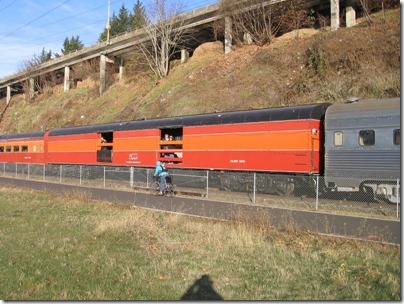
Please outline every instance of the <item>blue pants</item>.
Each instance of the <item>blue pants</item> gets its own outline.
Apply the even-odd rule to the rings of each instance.
[[[160,176],[159,179],[159,191],[162,192],[163,192],[163,191],[165,184],[166,180],[166,176]]]

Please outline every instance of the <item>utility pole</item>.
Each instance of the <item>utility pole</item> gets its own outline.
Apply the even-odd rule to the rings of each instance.
[[[106,26],[107,32],[107,45],[111,44],[110,43],[110,0],[108,0],[108,13]]]

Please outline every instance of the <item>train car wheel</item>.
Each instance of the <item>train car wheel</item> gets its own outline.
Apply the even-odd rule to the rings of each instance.
[[[256,184],[257,190],[260,193],[266,193],[269,186],[268,187],[268,182],[266,178],[261,176],[262,177],[258,177],[257,180]]]
[[[235,180],[232,180],[231,185],[231,190],[234,191],[244,191],[246,188],[245,182],[244,184],[243,181],[237,180],[233,179]]]
[[[220,184],[219,189],[221,190],[230,191],[230,180],[227,176],[223,175],[219,176],[219,186]]]
[[[295,186],[294,188],[294,183],[290,182],[289,182],[287,177],[283,178],[276,178],[275,183],[275,189],[277,194],[280,195],[290,195],[293,193]]]

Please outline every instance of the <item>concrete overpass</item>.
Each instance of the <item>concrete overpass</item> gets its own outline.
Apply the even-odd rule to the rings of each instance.
[[[105,88],[105,74],[107,62],[115,62],[120,64],[120,71],[124,70],[123,69],[126,56],[133,52],[138,44],[143,42],[148,38],[143,29],[139,29],[134,31],[124,33],[110,39],[109,44],[105,41],[96,44],[54,59],[37,66],[34,70],[20,72],[1,79],[0,80],[0,96],[6,96],[6,103],[9,104],[11,97],[11,92],[13,87],[21,87],[23,83],[28,81],[30,85],[30,94],[34,93],[34,79],[38,76],[53,72],[63,73],[64,81],[64,91],[69,90],[71,81],[70,76],[70,71],[71,67],[79,63],[96,58],[100,58],[100,94],[102,94]],[[214,21],[223,19],[227,33],[231,33],[231,22],[225,22],[225,18],[219,14],[219,4],[216,3],[185,13],[183,26],[188,29],[192,29],[194,41],[193,49],[199,45],[208,41],[213,41],[213,33],[212,24]],[[335,30],[339,28],[339,23],[340,1],[345,4],[346,0],[304,0],[302,2],[306,8],[315,8],[315,10],[329,10],[331,18],[331,28]],[[355,11],[350,7],[346,9],[347,25],[355,22]],[[225,35],[224,44],[224,49],[226,53],[230,51],[232,42],[229,38],[232,35]],[[290,0],[263,0],[264,5],[270,5],[275,3],[288,1]]]

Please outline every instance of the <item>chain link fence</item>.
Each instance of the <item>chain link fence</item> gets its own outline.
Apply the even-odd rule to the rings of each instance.
[[[298,209],[378,217],[400,218],[400,180],[381,181],[373,180],[374,184],[384,184],[389,190],[393,189],[394,195],[388,199],[380,195],[376,195],[378,191],[365,187],[366,191],[346,192],[333,191],[325,186],[324,177],[314,176],[277,175],[262,173],[221,172],[196,170],[170,169],[170,174],[172,178],[175,190],[178,195],[203,197],[216,200],[276,207],[281,208]],[[0,163],[0,176],[83,186],[136,191],[148,191],[149,187],[153,180],[154,168],[117,167],[73,165],[43,165],[12,163]]]

